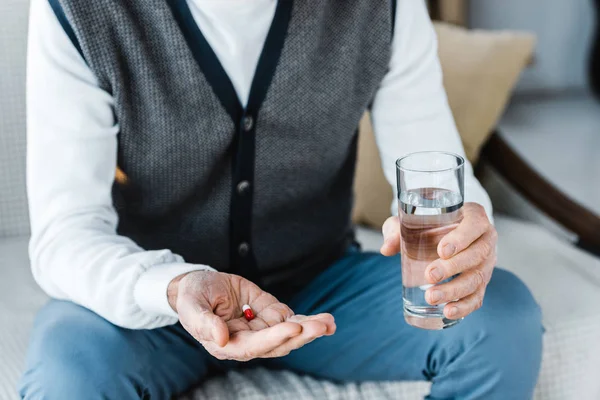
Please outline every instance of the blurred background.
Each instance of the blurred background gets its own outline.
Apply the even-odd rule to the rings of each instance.
[[[541,92],[586,90],[588,86],[589,61],[596,34],[596,9],[593,0],[530,0],[526,2],[515,0],[493,1],[471,1],[468,16],[468,23],[472,28],[491,29],[512,29],[525,30],[535,33],[538,39],[535,55],[535,63],[524,72],[516,90],[516,94]]]
[[[525,2],[514,0],[495,1],[489,0],[429,0],[431,8],[440,10],[434,17],[479,30],[515,30],[533,33],[537,39],[531,60],[523,70],[496,128],[504,140],[534,169],[564,194],[570,197],[595,214],[600,215],[600,162],[597,156],[600,146],[600,116],[596,93],[600,93],[600,62],[598,10],[600,2],[593,0],[529,0]],[[577,242],[578,236],[539,213],[539,209],[514,199],[495,202],[495,210],[538,222],[556,233]],[[589,248],[598,252],[597,241]],[[590,225],[598,221],[588,220]],[[487,187],[494,193],[495,188]]]
[[[600,309],[600,212],[600,105],[594,92],[600,93],[600,55],[596,51],[598,44],[598,2],[594,0],[430,0],[428,4],[440,39],[440,51],[450,103],[470,159],[476,165],[476,173],[492,197],[499,236],[499,265],[512,271],[525,281],[542,307],[546,329],[543,365],[535,399],[600,399]],[[47,299],[31,278],[27,256],[28,224],[25,184],[25,72],[28,0],[0,0],[0,399],[17,398],[14,386],[21,370],[29,331],[36,311]],[[383,178],[366,116],[361,126],[359,164],[357,172],[355,217],[359,239],[366,249],[377,249],[381,243],[379,224],[389,215],[391,190]],[[421,398],[428,390],[427,383],[404,383],[369,389],[367,398]],[[362,387],[333,386],[298,377],[294,384],[310,387],[310,393],[330,393],[334,387],[341,399],[354,392],[363,393]],[[253,388],[251,379],[244,390],[268,397],[265,387]],[[276,393],[288,393],[290,399],[296,398],[292,387]]]
[[[597,51],[598,29],[598,2],[594,0],[531,0],[524,2],[515,0],[495,1],[470,1],[468,13],[468,23],[472,28],[485,29],[518,29],[536,33],[537,43],[532,62],[523,72],[514,92],[513,97],[498,127],[503,136],[523,158],[562,192],[571,197],[596,214],[600,216],[600,162],[598,156],[600,145],[600,112],[593,90],[597,93],[600,74]],[[522,217],[528,216],[540,220],[533,209],[508,203]],[[502,211],[508,211],[502,203],[498,205]],[[547,226],[551,227],[551,222],[545,221]]]

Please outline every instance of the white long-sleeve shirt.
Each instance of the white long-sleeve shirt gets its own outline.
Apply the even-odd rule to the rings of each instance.
[[[31,0],[27,81],[28,140],[27,179],[32,235],[30,246],[31,265],[36,282],[52,297],[70,300],[88,308],[117,325],[134,329],[155,328],[175,323],[178,317],[168,305],[166,290],[170,280],[183,273],[211,267],[190,264],[169,250],[146,251],[131,240],[116,233],[118,219],[112,203],[111,192],[116,166],[118,124],[113,113],[114,99],[99,87],[97,79],[64,31],[46,0]],[[441,70],[437,56],[437,40],[423,0],[398,0],[395,35],[390,66],[373,103],[372,117],[386,178],[395,189],[395,160],[408,153],[427,150],[442,150],[465,155],[451,114],[443,87]],[[187,0],[194,18],[228,74],[242,103],[246,103],[257,62],[275,11],[276,0]],[[471,165],[467,163],[465,173],[465,200],[482,204],[491,217],[491,204],[487,195],[474,176]]]

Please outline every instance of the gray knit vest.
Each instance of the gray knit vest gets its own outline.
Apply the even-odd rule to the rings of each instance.
[[[120,218],[118,231],[147,249],[169,249],[183,256],[187,262],[205,264],[220,270],[245,275],[263,284],[300,279],[304,272],[322,269],[342,255],[352,240],[352,190],[356,156],[356,133],[360,118],[370,104],[389,66],[393,26],[393,2],[389,0],[280,0],[259,63],[247,108],[243,109],[226,74],[190,14],[185,0],[51,0],[59,19],[99,81],[100,86],[114,97],[114,112],[120,128],[118,139],[118,163],[129,179],[127,184],[113,187],[114,204]]]

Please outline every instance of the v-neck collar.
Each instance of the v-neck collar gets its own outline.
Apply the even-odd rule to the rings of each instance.
[[[284,45],[293,6],[293,0],[279,0],[272,22],[260,55],[252,83],[246,109],[243,106],[230,79],[214,51],[206,39],[193,17],[186,0],[168,0],[169,5],[191,51],[195,59],[222,105],[237,126],[245,113],[257,113],[268,91]]]

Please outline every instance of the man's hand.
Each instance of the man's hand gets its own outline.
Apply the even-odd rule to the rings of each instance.
[[[207,351],[217,358],[241,361],[246,361],[256,358],[266,358],[281,357],[324,335],[332,335],[336,329],[333,316],[329,314],[322,314],[311,316],[294,315],[292,310],[273,296],[263,291],[256,285],[240,276],[210,271],[196,271],[176,277],[169,285],[168,296],[170,305],[179,315],[180,321],[185,329],[204,346]],[[243,317],[242,308],[244,304],[250,305],[256,317],[249,322]]]
[[[459,273],[454,280],[428,289],[426,293],[426,301],[433,305],[448,303],[444,309],[444,315],[450,319],[458,319],[466,316],[482,306],[486,287],[489,282],[497,260],[496,255],[497,232],[489,220],[483,207],[475,203],[466,203],[463,208],[463,219],[457,228],[443,237],[438,246],[437,251],[440,258],[430,264],[425,271],[425,279],[432,284],[436,284]],[[400,250],[400,229],[398,217],[391,217],[383,224],[384,243],[381,249],[382,254],[388,256],[397,254]]]

